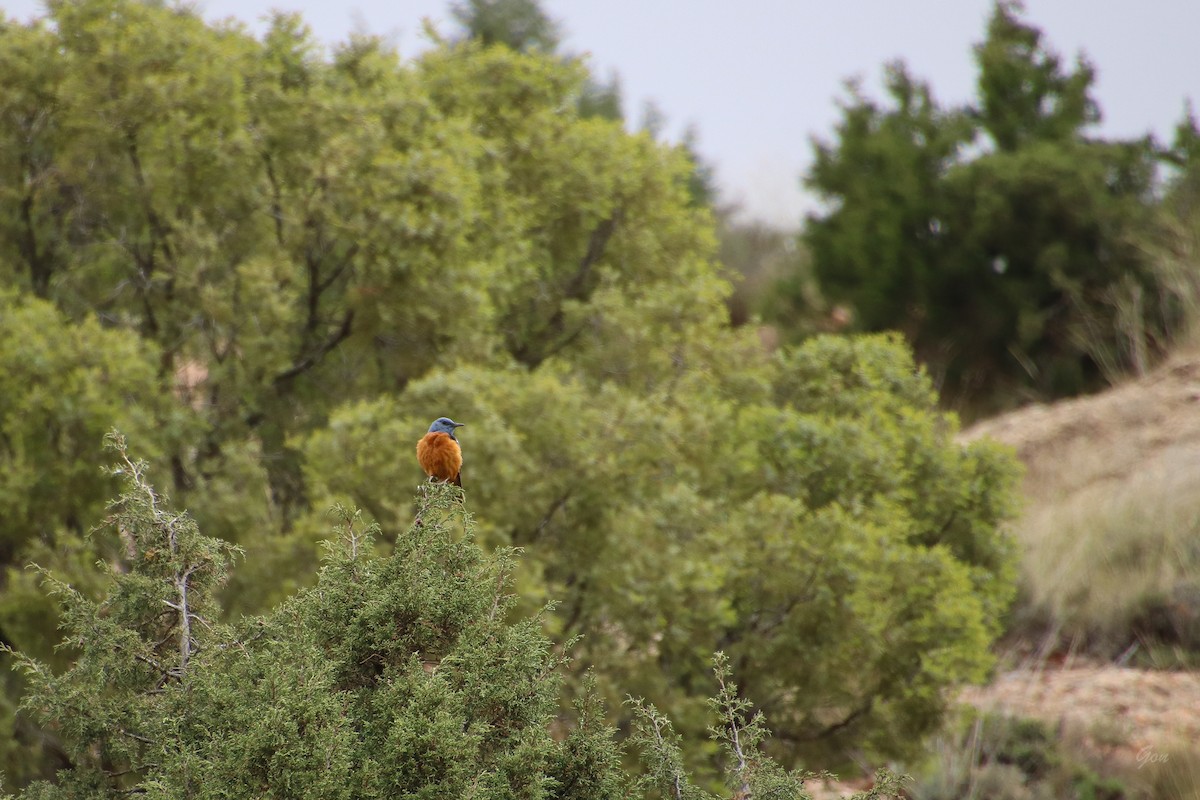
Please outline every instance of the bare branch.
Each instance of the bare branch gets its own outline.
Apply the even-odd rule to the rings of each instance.
[[[324,342],[304,357],[299,359],[289,368],[275,377],[272,381],[277,387],[281,387],[313,367],[326,355],[336,347],[350,335],[355,314],[353,310],[346,312],[339,328]]]
[[[683,778],[682,773],[677,770],[673,774],[672,791],[672,796],[677,800],[682,800],[683,796]],[[656,716],[651,718],[654,733],[656,740],[660,747],[668,747],[662,733],[663,720]]]
[[[156,744],[155,740],[146,737],[139,734],[134,733],[123,728],[119,728],[118,733],[126,737],[144,744],[152,745]]]
[[[750,767],[741,740],[743,729],[739,719],[739,709],[730,700],[735,694],[725,681],[725,673],[723,669],[717,668],[716,675],[720,688],[719,697],[723,704],[728,727],[728,740],[730,749],[737,762],[734,770],[740,782],[740,788],[737,797],[741,800],[751,800],[752,795],[749,780]]]
[[[185,673],[191,656],[195,648],[191,633],[190,621],[192,615],[188,607],[188,594],[190,577],[197,567],[193,565],[183,569],[177,567],[173,579],[173,584],[177,597],[176,602],[163,600],[164,604],[177,611],[180,629],[179,638],[179,664],[171,673],[182,677]],[[160,508],[157,495],[154,490],[144,478],[144,468],[142,463],[132,461],[122,448],[121,458],[135,485],[145,492],[150,510],[155,523],[162,526],[166,530],[171,556],[177,565],[179,557],[178,524],[180,516],[168,514]]]

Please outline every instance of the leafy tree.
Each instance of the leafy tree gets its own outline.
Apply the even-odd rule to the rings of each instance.
[[[552,735],[560,668],[569,659],[542,634],[536,616],[510,623],[512,550],[486,555],[473,541],[457,490],[445,485],[423,489],[419,515],[386,559],[373,555],[374,528],[346,511],[315,588],[301,592],[269,614],[228,626],[217,621],[216,596],[235,552],[226,542],[203,536],[187,514],[175,512],[147,481],[145,464],[131,459],[116,439],[125,489],[109,523],[124,544],[124,558],[107,569],[105,595],[95,602],[49,574],[45,582],[62,605],[66,642],[80,653],[70,669],[57,675],[35,658],[14,654],[32,689],[23,704],[61,738],[72,762],[52,781],[32,784],[21,798],[116,798],[135,793],[153,797],[445,797],[619,798],[631,796],[618,747],[593,695],[581,701],[575,723],[558,738]],[[732,686],[725,661],[718,658],[715,736],[729,753],[731,783],[743,791],[784,791],[803,798],[803,775],[787,774],[759,752],[766,730]],[[644,786],[653,785],[679,756],[668,725],[653,709],[641,708],[639,741],[652,762]],[[665,796],[701,796],[679,790],[688,778],[676,772]],[[886,774],[872,797],[896,785]]]
[[[803,239],[811,252],[822,290],[833,299],[851,299],[859,324],[868,329],[896,328],[915,339],[925,316],[937,312],[928,293],[937,285],[945,262],[942,228],[951,203],[943,179],[973,135],[964,113],[940,109],[927,85],[914,79],[901,63],[887,67],[885,86],[892,105],[884,109],[853,89],[837,129],[837,144],[815,143],[815,159],[806,183],[835,206],[829,215],[810,217]]]
[[[466,0],[451,4],[451,13],[461,29],[464,39],[476,41],[484,46],[502,45],[518,52],[536,51],[547,54],[558,54],[561,41],[561,25],[547,15],[537,0]],[[620,78],[615,72],[605,81],[589,73],[579,88],[575,104],[582,117],[598,117],[615,121],[623,120]],[[578,60],[568,56],[565,60]]]
[[[926,333],[954,356],[946,368],[947,380],[969,395],[989,391],[1004,395],[1052,397],[1068,395],[1149,367],[1152,355],[1161,355],[1179,311],[1161,292],[1148,257],[1136,240],[1151,224],[1152,151],[1149,142],[1105,144],[1078,141],[1064,144],[1036,143],[1011,153],[997,152],[982,156],[948,177],[949,191],[956,199],[947,218],[947,230],[968,232],[949,244],[954,253],[945,275],[940,307],[954,308],[958,320],[931,317]],[[963,326],[969,323],[974,335],[966,338]]]
[[[34,296],[0,288],[0,413],[0,562],[3,590],[0,594],[0,643],[17,646],[61,666],[69,660],[70,653],[54,653],[48,632],[56,626],[55,608],[37,587],[37,578],[23,567],[32,559],[80,578],[81,588],[95,587],[89,566],[96,558],[113,556],[112,551],[85,537],[116,485],[99,471],[102,435],[115,420],[143,438],[150,453],[165,448],[186,420],[184,413],[175,412],[155,376],[156,357],[152,346],[130,332],[104,329],[93,316],[74,324],[51,304]],[[43,759],[52,763],[59,757],[28,722],[15,714],[15,699],[23,690],[15,675],[0,677],[6,695],[0,701],[0,767],[22,782],[36,772]]]
[[[0,295],[0,394],[7,399],[0,409],[0,433],[6,468],[0,471],[0,558],[7,564],[18,558],[32,540],[50,541],[56,531],[64,530],[82,536],[109,496],[114,485],[97,472],[102,436],[114,420],[147,439],[147,448],[154,447],[155,401],[159,394],[153,349],[138,337],[125,331],[104,329],[93,317],[72,324],[50,302],[4,290]]]
[[[27,271],[27,284],[33,293],[44,298],[50,292],[50,282],[66,257],[63,236],[55,236],[56,220],[69,205],[69,187],[63,185],[54,157],[61,140],[60,121],[54,103],[54,88],[60,83],[63,66],[54,53],[55,36],[43,25],[17,26],[0,18],[0,37],[5,45],[0,50],[0,69],[6,79],[0,87],[0,113],[6,123],[0,127],[0,173],[6,179],[0,183],[0,229],[2,235],[0,262],[4,264],[3,285],[8,286],[14,277],[9,274],[10,269],[23,265]]]
[[[461,41],[405,63],[381,41],[361,36],[325,55],[296,16],[277,15],[261,41],[234,27],[210,27],[188,10],[120,0],[52,5],[47,23],[0,27],[9,79],[0,81],[1,134],[16,144],[0,156],[2,281],[21,300],[41,294],[65,327],[102,346],[89,362],[82,340],[67,348],[60,370],[81,362],[107,389],[84,433],[108,414],[148,433],[150,459],[203,530],[245,550],[246,562],[215,592],[227,620],[264,612],[312,583],[330,504],[343,499],[390,532],[406,530],[413,513],[406,488],[421,480],[411,447],[431,419],[448,412],[466,422],[464,484],[482,543],[529,550],[512,577],[523,598],[514,615],[559,599],[563,611],[542,621],[558,646],[583,634],[564,694],[581,700],[588,665],[616,715],[626,691],[647,697],[693,742],[708,724],[709,654],[727,651],[747,697],[780,722],[780,760],[841,759],[852,749],[883,757],[915,746],[936,721],[944,688],[980,675],[1012,575],[999,528],[1013,489],[1009,457],[978,446],[960,449],[908,351],[893,339],[821,340],[770,358],[751,332],[730,328],[710,212],[696,203],[687,154],[577,107],[587,70],[553,55]],[[69,449],[42,448],[27,462],[2,454],[15,482],[89,474],[81,509],[99,499],[91,441]],[[96,554],[52,524],[38,556],[87,598],[101,591],[87,565]],[[22,594],[5,589],[8,620],[33,607],[27,583]],[[73,411],[69,384],[63,396],[40,408],[52,416]],[[691,745],[689,763],[706,762],[716,748]],[[28,353],[15,339],[14,364]],[[32,229],[39,247],[21,245]]]

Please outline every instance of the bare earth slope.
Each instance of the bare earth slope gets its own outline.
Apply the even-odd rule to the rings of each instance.
[[[1150,671],[1105,665],[1011,671],[1000,676],[988,686],[968,688],[960,697],[963,701],[982,709],[1042,720],[1062,731],[1071,731],[1109,756],[1132,762],[1151,751],[1168,752],[1175,747],[1193,745],[1200,740],[1200,676],[1195,673]]]
[[[1025,486],[1028,499],[1033,503],[1104,484],[1124,482],[1135,476],[1183,462],[1200,460],[1200,352],[1177,356],[1146,377],[1095,395],[1046,405],[1036,404],[978,423],[961,434],[966,441],[987,436],[1014,447],[1027,470]],[[1071,469],[1061,469],[1064,463],[1070,464]]]
[[[979,423],[963,433],[964,441],[987,436],[1014,447],[1026,467],[1025,494],[1032,509],[1043,503],[1063,503],[1075,494],[1101,492],[1146,475],[1169,476],[1181,469],[1200,464],[1200,353],[1180,354],[1149,375],[1097,395],[1046,405],[1035,405]],[[1115,733],[1121,744],[1113,744],[1110,755],[1131,760],[1154,749],[1200,743],[1200,673],[1159,672],[1104,665],[1043,664],[1039,669],[1023,669],[1001,674],[990,686],[966,689],[961,699],[975,706],[1043,720],[1099,740]]]

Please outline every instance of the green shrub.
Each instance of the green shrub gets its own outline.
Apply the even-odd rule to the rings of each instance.
[[[124,558],[106,566],[106,593],[95,602],[47,573],[46,584],[61,603],[65,641],[79,656],[61,674],[28,655],[13,653],[30,686],[22,705],[66,751],[71,764],[51,782],[34,782],[21,798],[195,797],[354,798],[623,798],[645,791],[676,798],[711,798],[684,774],[677,737],[664,717],[645,703],[632,702],[646,775],[633,782],[621,771],[622,754],[593,691],[585,691],[571,720],[557,718],[562,666],[571,656],[544,636],[537,616],[510,621],[516,599],[510,591],[515,552],[508,548],[489,556],[475,543],[459,490],[443,484],[423,488],[417,518],[384,558],[373,552],[378,529],[363,525],[360,515],[339,510],[340,532],[313,587],[295,594],[271,613],[229,626],[218,621],[215,592],[227,577],[237,550],[224,542],[201,535],[192,518],[171,509],[146,481],[145,464],[130,460],[116,439],[126,491],[115,504],[109,528],[124,544]],[[724,658],[718,656],[713,738],[724,749],[729,784],[757,796],[805,798],[803,773],[788,773],[762,754],[764,722],[737,693]],[[871,798],[895,791],[896,779],[883,773]]]
[[[992,661],[987,645],[997,634],[1013,588],[1014,549],[998,527],[1011,511],[1016,469],[1011,454],[989,443],[957,444],[954,420],[938,411],[932,385],[895,336],[826,337],[780,352],[764,371],[746,369],[736,376],[760,378],[733,395],[712,377],[682,376],[678,385],[648,394],[541,372],[465,368],[412,382],[400,396],[341,408],[326,429],[300,442],[316,497],[367,508],[386,529],[402,526],[411,510],[393,489],[415,479],[413,463],[394,454],[411,449],[412,432],[439,402],[463,409],[466,494],[485,542],[528,547],[516,579],[530,600],[561,599],[565,612],[549,622],[556,639],[584,634],[574,678],[592,664],[612,705],[628,691],[649,697],[694,742],[707,726],[708,656],[719,649],[730,655],[743,690],[771,719],[781,760],[835,766],[857,747],[879,757],[911,753],[939,724],[948,685],[983,678]]]

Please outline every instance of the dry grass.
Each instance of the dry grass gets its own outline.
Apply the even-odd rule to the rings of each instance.
[[[917,777],[907,792],[911,800],[1057,800],[1061,798],[1101,798],[1105,800],[1197,800],[1200,796],[1200,749],[1194,744],[1132,746],[1116,727],[1102,735],[1110,741],[1099,741],[1093,724],[1089,730],[1026,717],[961,709],[959,717],[950,719],[944,731],[932,741],[927,762],[907,768]]]
[[[1131,648],[1141,654],[1167,646],[1200,653],[1200,353],[1182,353],[1151,375],[1095,396],[1044,406],[1034,406],[976,425],[964,437],[989,436],[1013,446],[1026,467],[1025,510],[1012,529],[1023,550],[1022,596],[1009,637],[1018,640],[1045,638],[1048,649],[1083,646],[1099,655],[1115,656]]]
[[[1066,639],[1084,639],[1103,647],[1127,647],[1148,639],[1182,643],[1189,648],[1200,646],[1195,616],[1200,615],[1196,594],[1200,594],[1200,463],[1194,458],[1179,456],[1120,482],[1102,481],[1063,497],[1059,503],[1043,503],[1030,507],[1014,530],[1025,553],[1022,570],[1026,598],[1038,616],[1049,620]]]
[[[1131,782],[1142,796],[1156,800],[1195,800],[1200,797],[1200,751],[1194,748],[1144,752],[1140,767]]]
[[[1113,800],[1132,800],[1143,797],[1113,775],[1105,776],[1098,771],[1094,751],[1077,749],[1073,742],[1059,737],[1049,726],[1035,720],[997,715],[966,714],[964,718],[952,722],[944,733],[933,741],[929,762],[915,771],[917,776],[908,793],[912,800],[1055,800],[1059,798],[1101,797]]]

